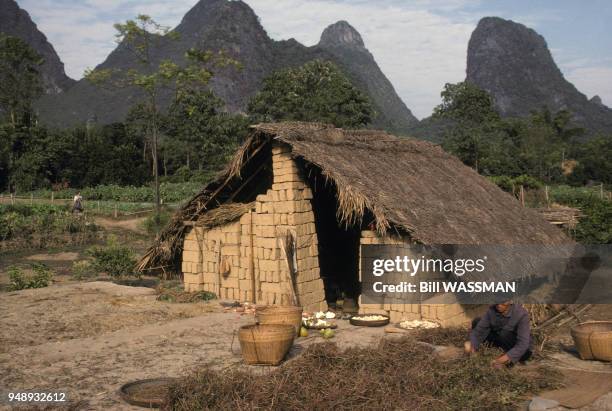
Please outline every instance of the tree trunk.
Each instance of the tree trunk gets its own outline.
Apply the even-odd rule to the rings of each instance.
[[[156,214],[155,218],[157,227],[159,226],[161,210],[160,189],[159,177],[158,168],[158,148],[157,146],[158,140],[157,117],[156,106],[154,103],[152,109],[152,142],[153,164],[153,169],[155,189],[155,204]]]

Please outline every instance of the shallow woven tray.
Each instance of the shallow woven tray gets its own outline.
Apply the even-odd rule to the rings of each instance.
[[[149,408],[160,408],[162,405],[168,391],[170,385],[176,382],[176,378],[156,378],[154,379],[147,379],[134,381],[123,385],[119,390],[120,395],[123,400],[132,405]]]
[[[351,325],[357,326],[374,327],[378,327],[387,325],[391,322],[389,316],[378,314],[386,318],[383,320],[369,321],[365,321],[355,318],[360,316],[351,317],[349,321]]]

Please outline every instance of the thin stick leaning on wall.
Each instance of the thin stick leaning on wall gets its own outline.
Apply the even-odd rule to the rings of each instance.
[[[217,266],[217,298],[221,300],[221,258],[222,242],[223,241],[219,240],[218,245]]]
[[[254,230],[253,221],[253,212],[251,208],[249,211],[249,225],[250,223],[249,232],[250,254],[249,265],[249,269],[251,277],[252,303],[255,304],[257,303],[257,297],[256,282],[254,264],[254,238],[253,240],[254,235],[253,228]]]
[[[297,267],[296,244],[296,237],[295,233],[288,229],[284,236],[280,237],[281,249],[285,255],[288,271],[289,280],[292,296],[292,301],[294,306],[299,306],[299,298],[296,285]]]

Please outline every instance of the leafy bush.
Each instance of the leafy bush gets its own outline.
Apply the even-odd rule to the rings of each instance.
[[[167,225],[171,218],[171,214],[167,212],[162,212],[160,215],[158,221],[155,213],[154,213],[147,217],[142,223],[143,228],[150,234],[155,234],[159,232],[163,228]]]
[[[594,200],[582,204],[581,210],[584,215],[580,220],[576,228],[576,239],[581,242],[587,244],[612,244],[612,203],[608,201]]]
[[[27,285],[28,283],[24,273],[21,269],[15,266],[10,266],[8,269],[8,274],[10,283],[9,286],[9,290],[13,291],[20,290],[28,288]]]
[[[537,189],[542,187],[543,185],[541,182],[534,177],[527,175],[523,175],[525,174],[513,178],[513,183],[516,185],[514,186],[518,186],[522,185],[525,189]]]
[[[94,268],[93,268],[91,263],[87,260],[77,261],[73,262],[71,270],[73,279],[80,280],[82,279],[87,278],[94,276],[95,272]]]
[[[584,188],[577,189],[565,186],[561,186],[554,189],[551,194],[553,200],[559,203],[578,208],[582,211],[583,216],[580,219],[575,231],[576,240],[586,244],[612,244],[612,203],[608,200],[599,198],[595,191]]]
[[[106,273],[112,277],[119,277],[135,275],[134,269],[137,262],[136,261],[134,253],[129,247],[118,244],[115,237],[110,237],[105,247],[91,247],[87,252],[93,259],[91,266],[95,272]]]
[[[49,267],[44,264],[40,263],[33,263],[32,267],[34,274],[30,280],[29,284],[29,288],[40,288],[47,287],[52,280],[53,276],[53,271]]]
[[[489,177],[490,181],[491,181],[503,190],[507,192],[512,192],[513,185],[513,181],[512,177],[503,175],[501,176],[493,176]]]
[[[515,189],[522,185],[526,189],[540,189],[543,185],[540,181],[533,177],[528,175],[522,175],[515,177],[503,175],[499,176],[492,176],[488,178],[497,185],[504,191],[511,192]]]
[[[27,289],[47,287],[52,280],[53,276],[53,272],[47,265],[40,263],[35,263],[30,266],[34,272],[32,276],[26,276],[21,269],[15,266],[9,267],[8,272],[10,283],[9,290],[13,291]]]

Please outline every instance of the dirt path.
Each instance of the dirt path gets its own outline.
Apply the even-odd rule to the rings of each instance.
[[[108,217],[95,217],[95,223],[106,229],[113,230],[119,229],[132,231],[141,234],[145,234],[142,224],[146,219],[146,217],[141,217],[126,219],[115,219]]]

